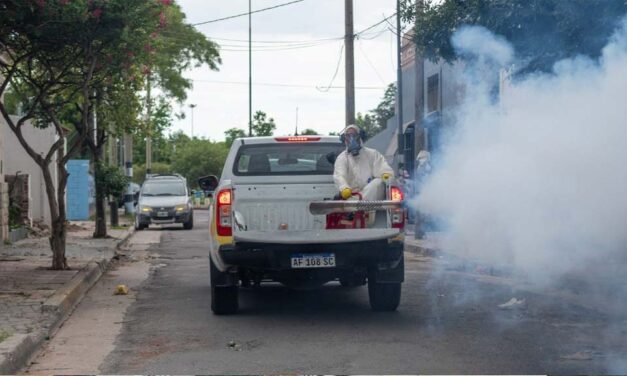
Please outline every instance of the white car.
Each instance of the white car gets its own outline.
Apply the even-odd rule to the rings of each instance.
[[[398,187],[388,186],[388,206],[348,213],[312,214],[312,206],[343,205],[351,202],[333,200],[338,192],[333,182],[333,160],[344,148],[336,136],[297,136],[293,137],[274,137],[244,138],[235,140],[227,157],[221,178],[210,176],[198,180],[204,190],[215,192],[210,212],[210,234],[209,239],[212,309],[215,314],[234,314],[238,308],[238,288],[269,281],[278,282],[293,288],[314,288],[336,279],[345,286],[368,285],[371,307],[375,310],[390,311],[398,308],[404,276],[403,248],[405,215],[401,207],[402,193]],[[397,206],[389,206],[395,199]]]

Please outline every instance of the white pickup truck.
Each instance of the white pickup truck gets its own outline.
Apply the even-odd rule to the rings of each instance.
[[[237,138],[232,145],[219,180],[214,176],[203,177],[198,182],[204,190],[214,191],[214,198],[210,209],[210,250],[211,306],[214,314],[231,314],[238,310],[238,289],[267,282],[279,282],[291,288],[314,288],[336,279],[344,286],[368,285],[370,304],[373,310],[394,311],[399,305],[404,274],[403,250],[405,215],[401,205],[402,191],[391,184],[387,184],[387,196],[385,201],[335,201],[337,190],[333,182],[333,162],[343,147],[338,138],[329,136]]]

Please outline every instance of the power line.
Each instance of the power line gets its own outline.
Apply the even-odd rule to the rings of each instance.
[[[291,47],[294,45],[307,45],[317,43],[323,44],[323,43],[336,41],[345,39],[343,35],[336,37],[332,37],[308,40],[292,41],[282,41],[278,40],[272,41],[252,41],[252,43],[273,44],[283,44],[285,45],[280,47]],[[369,40],[379,37],[383,32],[388,31],[387,29],[379,32],[372,32],[372,34],[377,34],[373,37],[365,38],[362,36],[369,34],[368,31],[388,21],[388,20],[396,15],[396,12],[380,21],[354,34],[354,38]],[[248,48],[247,47],[248,40],[222,38],[206,36],[209,40],[246,43],[246,46],[240,46]],[[251,13],[259,12],[304,1],[305,0],[297,0],[271,7],[260,9]],[[226,19],[248,15],[248,12],[237,15],[209,21],[193,24],[195,26]],[[166,32],[161,35],[167,38],[186,41],[186,39],[177,36],[173,33]],[[254,48],[275,47],[274,45],[267,46],[259,45]],[[239,46],[230,46],[233,47],[241,47]]]
[[[252,43],[271,44],[275,43],[280,44],[286,43],[284,44],[294,44],[303,43],[318,42],[333,41],[340,40],[344,37],[332,37],[334,38],[328,37],[330,38],[324,38],[308,40],[301,40],[297,41],[293,40],[282,40],[284,41],[278,40],[269,41],[259,40],[253,40]],[[249,40],[220,38],[208,36],[206,37],[213,40],[220,40],[230,42],[237,42],[248,43]]]
[[[395,13],[372,25],[364,29],[359,32],[355,33],[354,36],[357,37],[367,31],[373,29],[373,28],[382,24],[385,22],[387,22],[390,18],[395,17],[397,13],[395,11]]]
[[[362,44],[360,40],[358,43],[359,49],[364,57],[365,59],[376,74],[380,80],[385,86],[386,84],[386,83],[384,79],[383,79],[381,75],[376,68],[367,55],[362,46]]]
[[[257,45],[253,47],[253,51],[276,51],[297,49],[315,47],[339,41],[342,38],[333,39],[329,39],[287,43],[281,43]],[[226,43],[217,43],[220,50],[227,51],[248,51],[248,42],[240,44]],[[191,41],[191,39],[179,36],[169,33],[164,33],[160,36],[166,39],[177,40],[185,42],[187,41]],[[208,38],[212,40],[217,38]]]
[[[253,85],[258,86],[278,87],[299,88],[306,88],[310,89],[314,88],[320,90],[320,87],[315,85],[299,84],[277,83],[254,82]],[[193,82],[213,84],[245,85],[248,85],[248,82],[240,81],[232,81],[214,80],[194,79]],[[355,89],[366,90],[381,90],[386,88],[381,86],[360,86]],[[344,89],[344,86],[328,86],[328,89]]]
[[[330,81],[329,85],[325,88],[321,88],[317,87],[318,90],[322,92],[328,92],[332,86],[334,81],[338,74],[341,63],[345,45],[343,43],[340,50],[340,51],[337,65],[334,73],[333,76]]]
[[[192,26],[198,26],[217,22],[236,18],[266,11],[286,6],[304,1],[305,0],[296,0],[280,4],[270,7],[259,9],[251,12],[247,12],[234,15],[216,19],[211,20],[192,24]]]

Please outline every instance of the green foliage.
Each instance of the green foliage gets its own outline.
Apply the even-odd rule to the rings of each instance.
[[[101,163],[95,167],[95,182],[100,188],[99,193],[102,194],[102,199],[108,196],[119,197],[125,192],[129,180],[127,176],[125,176],[121,169],[115,166],[107,166]]]
[[[134,165],[133,170],[133,177],[132,181],[138,184],[142,184],[145,179],[146,173],[146,168],[145,164],[137,164],[139,165]],[[169,174],[174,172],[169,163],[159,162],[153,162],[151,170],[153,174]]]
[[[266,113],[262,111],[257,111],[253,116],[253,121],[251,129],[253,137],[272,136],[277,127],[273,118],[268,118]],[[230,147],[235,139],[239,138],[248,137],[248,132],[242,128],[233,127],[224,132],[225,136],[225,143],[227,147]]]
[[[396,84],[391,82],[386,89],[383,97],[377,107],[365,114],[357,113],[354,123],[367,133],[368,138],[372,137],[386,128],[388,119],[394,116],[395,112],[396,96]]]
[[[355,123],[360,129],[364,130],[367,136],[370,137],[379,133],[382,129],[377,122],[374,115],[368,114],[363,115],[362,113],[358,113],[355,119]]]
[[[13,198],[9,196],[9,208],[8,212],[9,216],[9,225],[10,229],[20,228],[23,224],[22,221],[22,208],[20,204]]]
[[[320,133],[312,129],[304,129],[301,133],[300,131],[300,135],[319,135]]]
[[[224,132],[225,136],[225,141],[226,145],[230,147],[234,141],[234,140],[238,138],[242,138],[247,136],[247,132],[242,129],[238,128],[231,128]]]
[[[205,65],[212,70],[218,70],[218,66],[221,62],[217,45],[209,40],[193,26],[185,22],[185,15],[177,4],[171,1],[169,6],[164,6],[159,15],[159,23],[161,27],[151,44],[155,52],[152,56],[152,64],[159,87],[166,92],[167,96],[175,98],[181,102],[186,99],[186,91],[192,87],[192,80],[183,77],[182,73],[189,68]],[[165,3],[164,0],[158,3]]]
[[[4,104],[8,113],[12,115],[17,115],[21,105],[21,101],[19,96],[14,90],[10,90],[10,87],[9,90],[5,93],[4,100]]]
[[[396,96],[397,88],[395,83],[389,84],[384,93],[384,95],[380,103],[371,112],[374,117],[374,119],[377,123],[380,131],[386,128],[387,124],[387,120],[391,118],[395,114],[395,110]]]
[[[185,147],[177,147],[173,157],[172,168],[173,172],[179,173],[186,177],[190,186],[197,187],[197,179],[202,176],[211,175],[221,176],[222,169],[229,150],[225,142],[215,142],[205,139],[199,139],[195,138],[185,144]]]
[[[267,114],[262,111],[258,111],[253,115],[253,120],[252,127],[253,135],[258,137],[265,136],[272,136],[275,130],[276,130],[276,126],[275,122],[273,118],[267,118]]]
[[[495,33],[504,37],[512,43],[520,61],[526,63],[526,67],[521,73],[539,70],[550,70],[556,61],[579,54],[597,57],[622,18],[627,12],[627,2],[620,0],[447,0],[436,2],[427,2],[422,12],[416,12],[415,8],[408,5],[414,1],[404,0],[406,6],[404,16],[407,21],[415,21],[415,39],[419,53],[432,60],[443,58],[449,62],[458,58],[451,44],[451,35],[463,25],[480,25]]]
[[[150,133],[152,136],[153,159],[169,163],[171,159],[172,149],[171,140],[166,135],[166,131],[172,126],[172,107],[163,97],[159,97],[152,106],[151,125]],[[145,164],[145,155],[146,138],[149,132],[145,127],[140,127],[137,132],[133,134],[133,159],[134,163]]]
[[[0,329],[0,343],[2,342],[11,336],[12,335],[8,332],[2,329]]]

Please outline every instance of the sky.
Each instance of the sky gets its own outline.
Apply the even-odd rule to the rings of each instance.
[[[344,36],[344,0],[305,0],[298,3],[252,15],[253,63],[253,111],[262,110],[275,120],[277,127],[275,135],[293,134],[298,117],[298,129],[310,128],[324,134],[342,129],[344,121],[344,60],[339,60]],[[233,127],[248,129],[248,16],[197,26],[198,30],[221,46],[222,64],[218,72],[202,67],[185,72],[185,77],[193,79],[194,83],[183,106],[174,103],[174,111],[186,113],[185,119],[174,120],[172,131],[181,130],[190,136],[192,129],[191,103],[197,106],[193,109],[194,136],[220,141],[224,139],[224,131]],[[390,25],[385,22],[365,33],[355,43],[355,66],[356,86],[366,88],[356,90],[356,111],[364,113],[376,107],[383,95],[385,87],[396,79],[396,41]],[[247,12],[248,0],[178,0],[189,23],[193,24]],[[395,12],[396,0],[354,0],[354,31],[358,32],[381,21]],[[252,11],[288,2],[288,0],[252,0]],[[329,85],[339,63],[339,70],[332,85],[341,87],[323,92]],[[331,39],[314,43],[310,40]],[[287,46],[291,49],[277,51]]]

